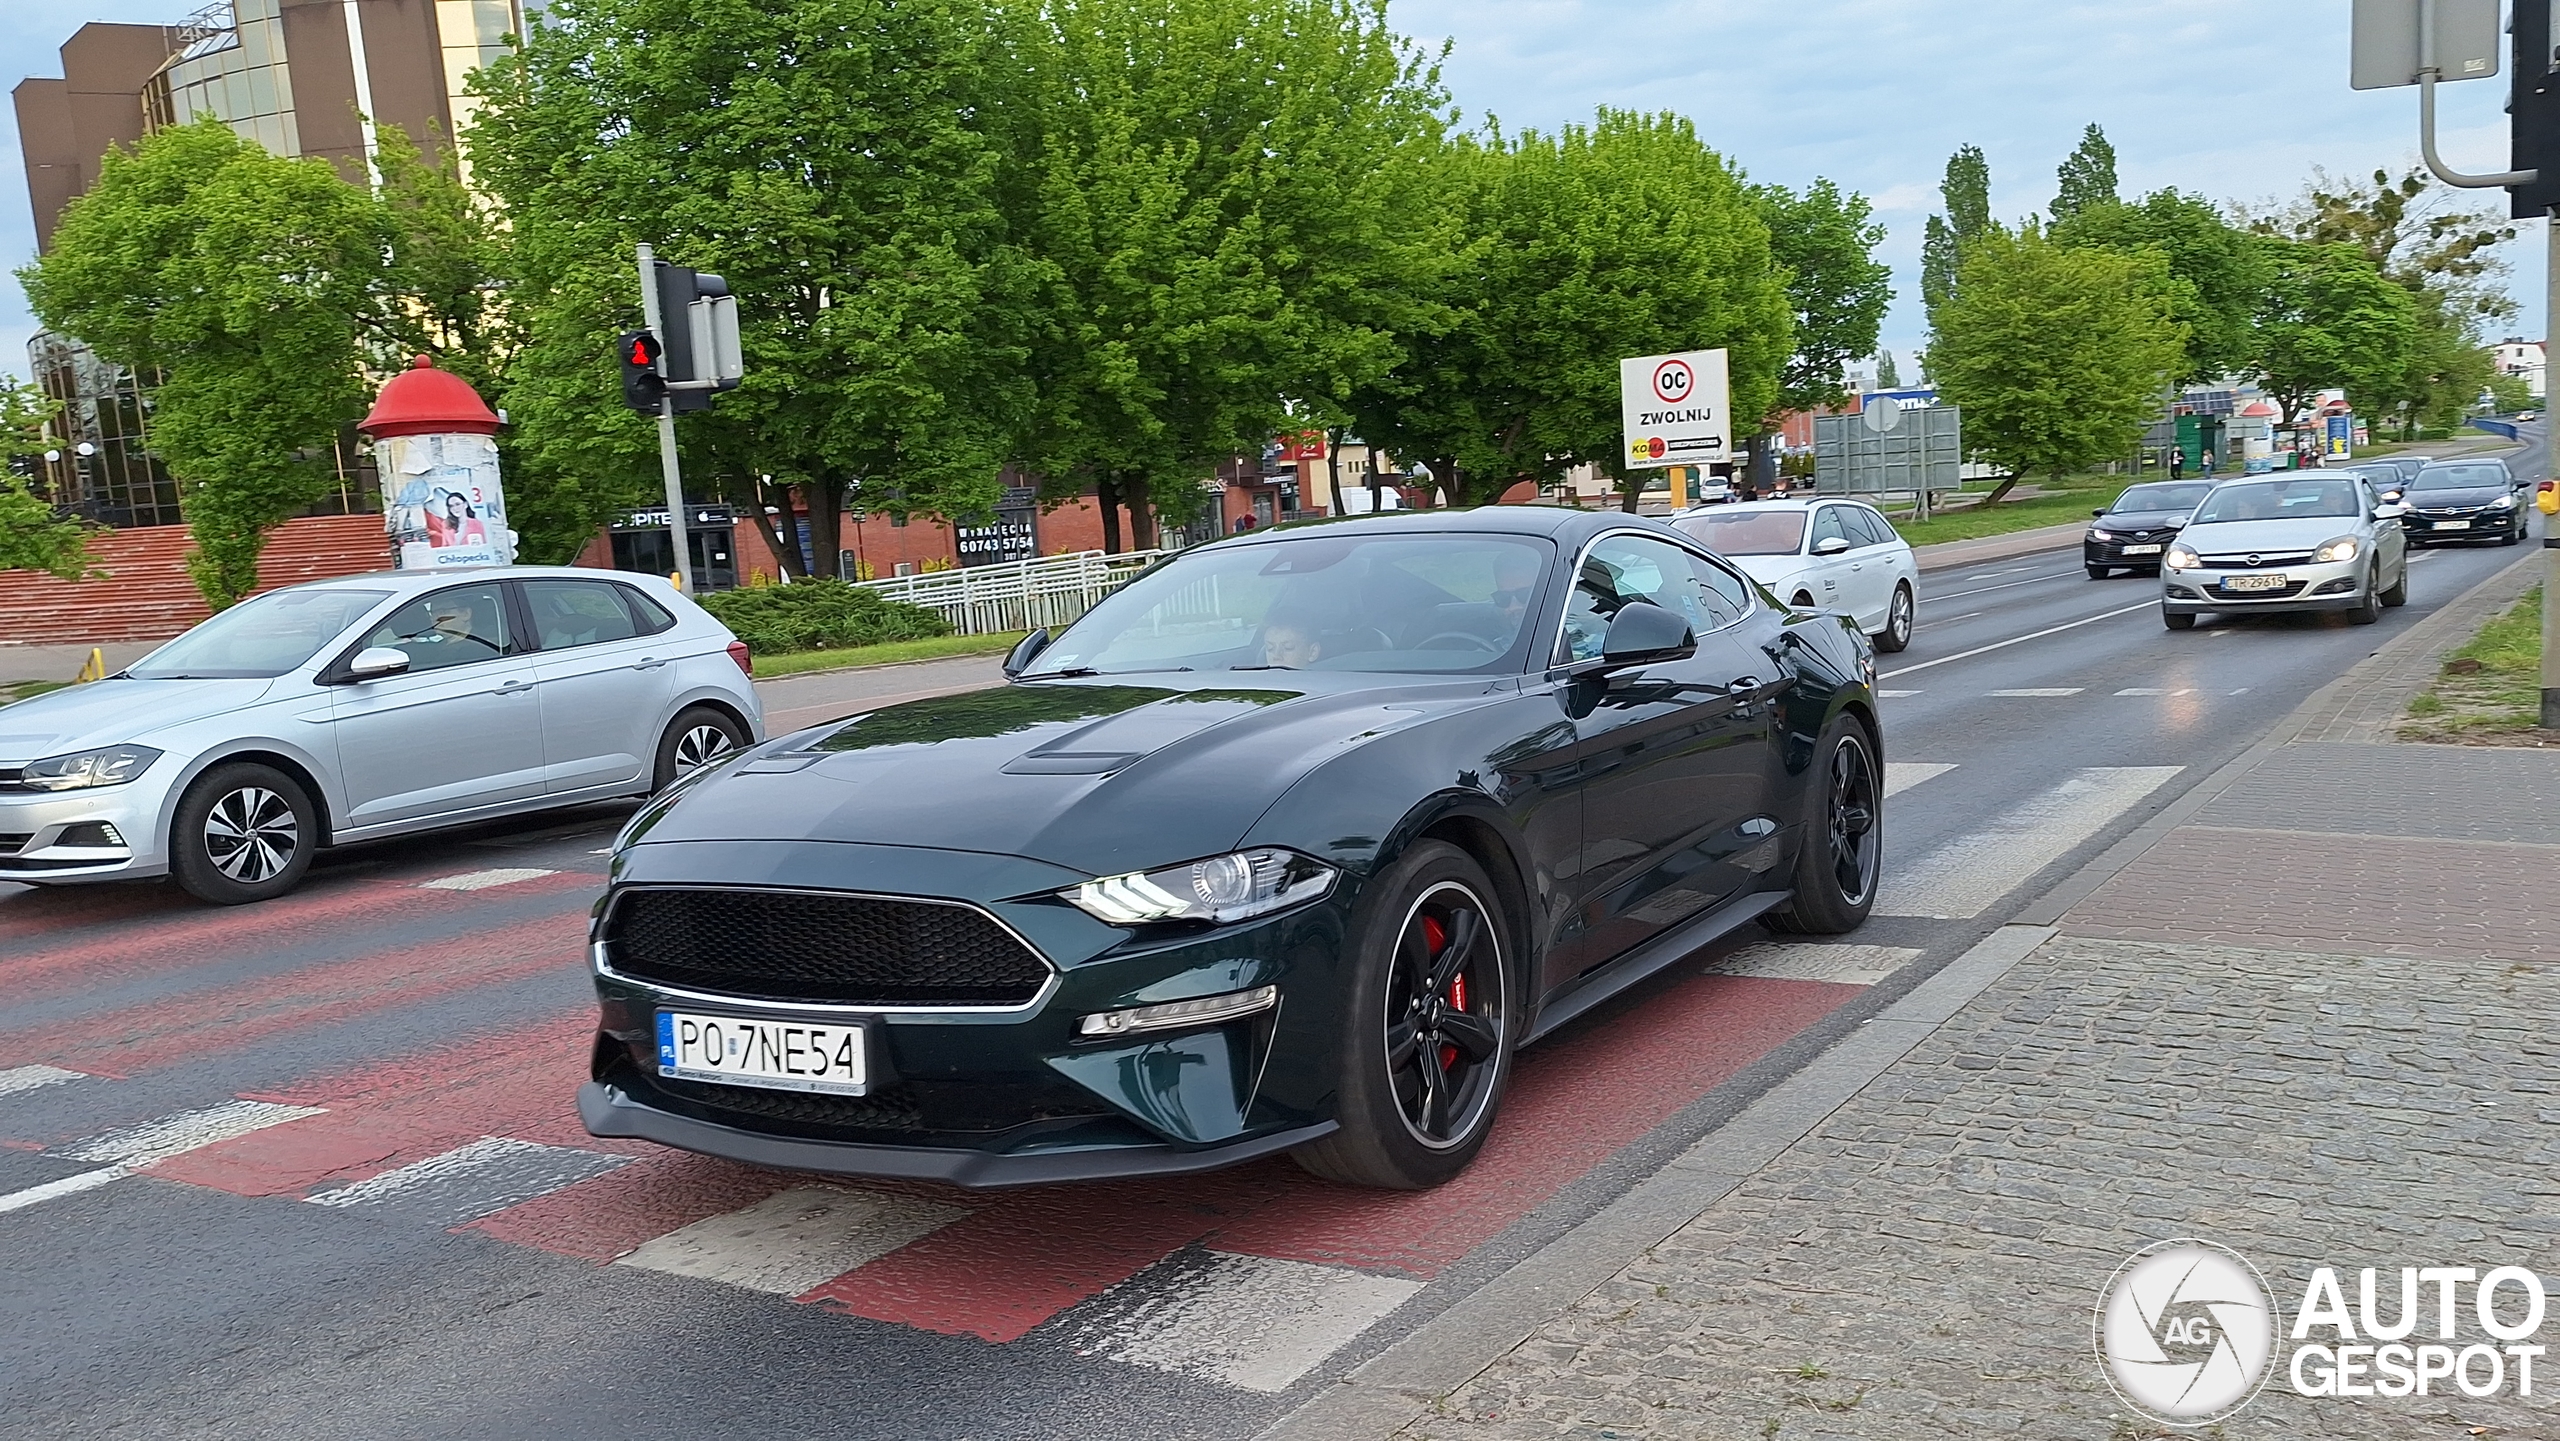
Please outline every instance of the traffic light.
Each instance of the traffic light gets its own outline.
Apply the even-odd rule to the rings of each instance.
[[[2555,45],[2560,45],[2560,33],[2555,33],[2555,10],[2560,10],[2560,0],[2520,0],[2514,8],[2511,29],[2513,67],[2509,105],[2513,168],[2540,172],[2532,184],[2509,187],[2513,219],[2541,218],[2560,205],[2560,57],[2555,57]]]
[[[667,345],[660,370],[677,412],[709,410],[717,392],[737,388],[743,372],[736,301],[721,276],[663,262],[655,263],[660,317]]]
[[[659,414],[666,391],[665,381],[659,369],[662,348],[655,334],[643,330],[623,333],[617,340],[624,403],[636,411],[652,415]]]

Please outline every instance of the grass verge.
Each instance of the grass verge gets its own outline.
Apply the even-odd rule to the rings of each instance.
[[[2537,745],[2560,744],[2560,734],[2540,729],[2541,594],[2538,588],[2491,622],[2447,659],[2435,684],[2413,699],[2397,730],[2403,741],[2468,744]]]
[[[1025,633],[1011,632],[986,635],[940,637],[851,648],[754,656],[754,677],[762,679],[820,671],[1010,651]]]
[[[2049,489],[2033,497],[2005,501],[1995,506],[1943,511],[1924,523],[1899,518],[1893,522],[1898,532],[1913,546],[1979,538],[2087,520],[2091,511],[2108,503],[2121,488],[2134,482],[2124,477],[2073,477],[2065,482],[2066,489]]]
[[[67,686],[70,682],[38,681],[0,682],[0,705],[12,703]]]

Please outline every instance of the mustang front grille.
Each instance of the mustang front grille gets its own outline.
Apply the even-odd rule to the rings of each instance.
[[[739,998],[841,1005],[917,1007],[1004,1007],[1026,1004],[1037,997],[1053,972],[1042,958],[983,912],[965,905],[767,889],[645,888],[625,892],[612,907],[603,938],[612,971],[638,980]]]

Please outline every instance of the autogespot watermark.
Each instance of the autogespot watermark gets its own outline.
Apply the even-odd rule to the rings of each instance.
[[[2122,1399],[2161,1424],[2180,1428],[2208,1426],[2238,1413],[2279,1373],[2295,1393],[2308,1398],[2395,1398],[2459,1393],[2465,1397],[2533,1396],[2533,1364],[2545,1351],[2535,1340],[2546,1314],[2546,1291],[2538,1274],[2517,1266],[2360,1268],[2313,1267],[2289,1329],[2264,1277],[2244,1256],[2211,1241],[2179,1238],[2135,1252],[2116,1272],[2100,1295],[2092,1328],[2101,1370]]]

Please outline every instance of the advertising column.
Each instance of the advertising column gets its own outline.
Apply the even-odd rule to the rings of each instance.
[[[500,421],[466,381],[435,368],[430,357],[420,355],[411,368],[386,382],[373,408],[359,428],[372,437],[385,509],[385,523],[399,569],[450,569],[513,564],[516,534],[509,528],[495,440]]]

